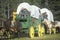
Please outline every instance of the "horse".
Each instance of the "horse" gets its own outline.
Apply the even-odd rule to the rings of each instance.
[[[54,22],[50,22],[49,20],[45,19],[44,19],[42,23],[46,25],[47,29],[47,33],[48,31],[51,35],[52,31],[53,31],[55,35],[56,31],[55,27]]]
[[[60,33],[59,29],[60,31],[60,21],[55,21],[55,24],[54,24],[58,33],[59,31]]]

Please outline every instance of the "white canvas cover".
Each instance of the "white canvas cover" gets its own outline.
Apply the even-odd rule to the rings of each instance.
[[[47,17],[49,21],[50,21],[54,22],[53,15],[51,11],[46,8],[43,8],[40,10],[42,15],[45,11],[47,13],[48,17]]]
[[[28,9],[26,10],[30,11],[30,16],[35,18],[38,19],[39,19],[40,14],[39,9],[40,11],[40,8],[34,5],[28,5],[30,4],[23,2],[25,3],[21,3],[17,8],[17,14],[19,14],[19,12],[23,9]]]
[[[17,8],[17,14],[19,14],[19,12],[23,9],[28,9],[26,10],[31,11],[31,10],[30,6],[31,8],[30,4],[29,4],[25,2],[23,3],[21,3]]]
[[[37,19],[39,19],[40,15],[39,8],[40,10],[40,8],[34,5],[31,5],[31,17],[33,17]]]

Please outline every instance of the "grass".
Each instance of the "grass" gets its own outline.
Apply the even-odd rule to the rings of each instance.
[[[50,35],[49,34],[45,35],[41,37],[35,37],[32,39],[28,37],[23,37],[11,39],[8,40],[60,40],[60,34],[54,34]]]
[[[53,35],[46,34],[46,35],[39,37],[35,37],[32,39],[28,37],[22,37],[18,38],[8,39],[9,40],[60,40],[60,34],[51,34]]]

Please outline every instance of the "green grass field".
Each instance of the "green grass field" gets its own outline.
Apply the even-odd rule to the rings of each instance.
[[[48,34],[46,35],[45,35],[41,37],[35,37],[32,39],[28,37],[23,37],[10,39],[8,40],[60,40],[60,34],[54,34],[50,35]]]
[[[52,35],[47,34],[43,36],[39,37],[36,37],[36,36],[32,39],[30,38],[26,35],[22,34],[23,37],[21,37],[17,38],[19,37],[15,38],[6,39],[8,38],[1,39],[0,37],[0,40],[60,40],[60,33],[58,34],[50,34]]]

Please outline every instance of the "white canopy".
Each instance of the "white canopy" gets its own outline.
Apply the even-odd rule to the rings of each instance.
[[[30,4],[23,2],[25,3],[21,3],[17,8],[17,14],[19,14],[19,12],[23,9],[28,9],[26,10],[30,11],[30,16],[35,18],[39,19],[40,14],[39,9],[40,11],[40,8],[34,5],[28,5]]]
[[[17,13],[18,15],[20,11],[25,8],[26,9],[29,11],[31,11],[31,7],[30,4],[29,4],[25,2],[23,3],[21,3],[17,8]]]
[[[34,5],[31,5],[31,17],[33,17],[39,19],[40,15],[40,11],[39,13],[40,8]]]
[[[50,21],[54,22],[53,15],[51,11],[46,8],[43,8],[40,10],[42,15],[45,11],[47,13],[48,17],[47,17],[49,21]]]

